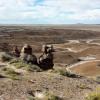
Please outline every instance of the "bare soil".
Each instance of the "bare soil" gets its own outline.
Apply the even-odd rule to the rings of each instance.
[[[85,100],[86,95],[91,92],[95,90],[96,88],[100,86],[100,84],[96,82],[93,78],[94,77],[100,76],[100,72],[99,63],[98,65],[100,58],[100,25],[70,25],[64,26],[66,25],[58,26],[52,26],[54,25],[48,26],[21,26],[23,25],[16,26],[18,25],[10,26],[2,26],[1,24],[0,29],[0,51],[10,51],[11,53],[13,46],[17,45],[21,51],[22,46],[27,43],[31,45],[33,49],[33,53],[37,56],[37,58],[42,54],[41,49],[42,45],[45,44],[53,44],[55,49],[54,56],[54,63],[56,68],[59,67],[63,69],[69,68],[71,66],[75,66],[70,69],[71,71],[79,74],[83,76],[79,78],[72,78],[65,76],[60,75],[51,71],[37,72],[25,72],[22,70],[20,70],[20,74],[19,76],[19,80],[13,80],[9,78],[5,77],[6,78],[0,78],[0,100],[29,100],[30,92],[30,91],[33,93],[38,90],[41,91],[49,91],[65,100]],[[92,61],[78,65],[77,66],[74,64],[78,64],[80,62],[85,62],[78,59],[81,57],[88,57],[94,57],[96,61]],[[0,62],[0,71],[2,68],[7,66]],[[15,71],[19,71],[19,70],[14,69]],[[89,76],[90,78],[87,77]],[[86,86],[84,87],[81,86]]]

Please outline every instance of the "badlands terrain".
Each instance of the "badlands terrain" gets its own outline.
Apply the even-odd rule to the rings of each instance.
[[[25,43],[26,43],[31,45],[33,49],[33,53],[37,56],[37,58],[42,54],[41,49],[43,44],[53,44],[55,50],[54,54],[54,71],[52,70],[37,72],[29,72],[25,70],[21,69],[17,69],[13,66],[8,63],[10,62],[0,62],[0,73],[1,71],[0,78],[0,100],[86,100],[86,96],[100,87],[100,25],[84,25],[79,24],[75,25],[29,25],[31,26],[23,25],[11,25],[13,26],[5,25],[1,25],[0,28],[0,52],[8,51],[12,51],[12,49],[16,44],[20,50]],[[18,80],[12,79],[8,77],[5,76],[3,72],[5,67],[6,69],[7,67],[11,68],[17,72],[19,73],[18,78]],[[44,91],[50,93],[60,98],[58,99],[43,99],[44,95]],[[60,74],[56,71],[55,70],[62,70],[62,72],[68,71],[78,76],[76,77],[70,77],[66,75]],[[34,99],[34,96],[37,96],[38,99]]]

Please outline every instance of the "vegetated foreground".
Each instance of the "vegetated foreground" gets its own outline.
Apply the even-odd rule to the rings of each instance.
[[[44,43],[53,44],[55,50],[54,55],[54,70],[43,71],[39,72],[35,71],[25,68],[25,70],[22,66],[29,66],[31,65],[24,64],[21,62],[16,62],[12,63],[6,62],[0,62],[0,99],[3,100],[38,100],[36,99],[43,100],[86,100],[87,95],[93,91],[94,91],[100,87],[100,38],[100,31],[96,28],[100,26],[98,25],[99,26],[95,26],[96,30],[92,28],[88,27],[87,29],[82,28],[81,26],[77,28],[77,29],[70,26],[65,27],[65,26],[60,27],[54,26],[40,26],[42,27],[36,26],[0,26],[0,51],[7,51],[12,50],[13,46],[17,45],[20,49],[26,43],[30,44],[32,46],[34,54],[38,57],[37,58],[41,55],[41,48]]]

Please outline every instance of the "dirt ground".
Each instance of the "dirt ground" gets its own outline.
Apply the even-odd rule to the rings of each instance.
[[[81,26],[83,25],[71,26],[42,26],[18,26],[14,25],[16,26],[0,26],[0,51],[10,51],[10,53],[16,44],[21,51],[22,46],[26,43],[31,45],[33,49],[33,53],[39,58],[39,57],[42,53],[41,49],[43,44],[53,44],[55,50],[54,55],[54,63],[56,68],[59,67],[63,69],[68,67],[71,71],[81,75],[83,76],[79,78],[72,78],[60,75],[56,73],[52,73],[52,71],[36,72],[20,72],[19,79],[20,80],[13,80],[9,78],[0,78],[0,100],[29,100],[30,92],[34,93],[36,91],[49,91],[63,99],[61,100],[85,100],[86,95],[91,92],[95,90],[96,88],[100,86],[100,84],[93,80],[94,77],[100,76],[100,26],[98,25],[90,25]],[[0,61],[0,69],[3,69],[1,68],[5,66],[1,62]]]
[[[58,96],[63,99],[60,100],[84,100],[88,93],[95,90],[99,85],[94,81],[90,79],[85,77],[77,78],[71,78],[65,77],[61,75],[56,74],[48,72],[37,72],[35,73],[24,73],[22,76],[21,74],[19,80],[13,80],[6,78],[4,78],[0,79],[0,99],[3,100],[30,100],[29,97],[30,96],[31,96],[30,92],[35,93],[37,91],[44,91],[54,93],[52,94]],[[82,87],[83,86],[85,87]]]

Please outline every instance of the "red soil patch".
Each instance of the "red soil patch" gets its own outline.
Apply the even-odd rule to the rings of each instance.
[[[96,76],[100,75],[100,66],[98,66],[100,62],[99,60],[99,62],[97,61],[92,61],[94,62],[89,62],[75,66],[75,67],[70,68],[71,70],[79,74],[87,76]]]

